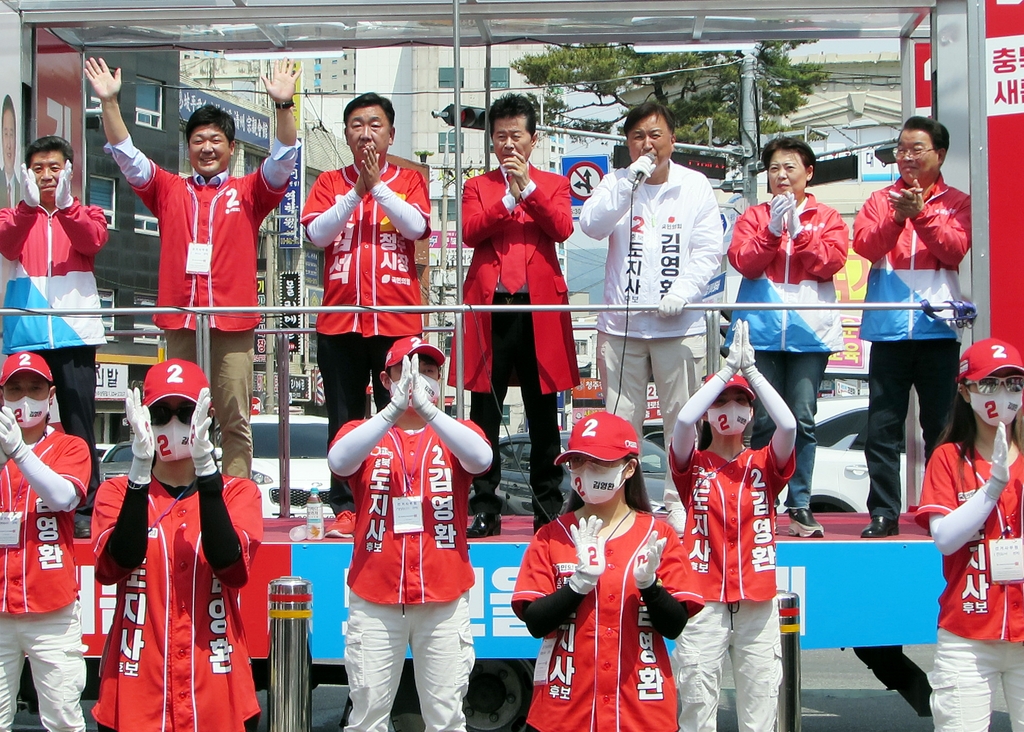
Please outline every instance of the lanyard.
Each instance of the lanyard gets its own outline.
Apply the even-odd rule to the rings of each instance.
[[[192,486],[190,485],[177,496],[173,500],[158,517],[154,523],[149,528],[149,532],[157,528],[158,528],[163,519],[169,514],[180,499],[187,494],[191,495],[190,490]]]
[[[1012,528],[1008,526],[1000,505],[1002,496],[996,502],[996,508],[997,518],[999,522],[1000,532],[1003,538],[1012,538]],[[974,474],[976,482],[976,486],[975,490],[981,490],[983,485],[988,481],[983,480],[978,471],[973,460],[968,457],[968,461]],[[1018,513],[1020,514],[1021,528],[1018,537],[1024,537],[1024,507],[1018,506]]]
[[[403,484],[404,484],[403,493],[406,497],[412,495],[413,491],[412,487],[419,469],[419,464],[415,461],[411,471],[406,463],[404,453],[404,441],[398,427],[391,427],[389,433],[396,447],[396,451],[402,472]],[[428,429],[425,425],[420,434],[413,455],[414,461],[423,460],[423,452],[424,440],[428,439]]]

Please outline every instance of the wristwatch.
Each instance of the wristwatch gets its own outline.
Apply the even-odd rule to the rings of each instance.
[[[275,108],[279,110],[291,109],[295,106],[295,102],[293,100],[289,100],[284,102],[275,102]]]

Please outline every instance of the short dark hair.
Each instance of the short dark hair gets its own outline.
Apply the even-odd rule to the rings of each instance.
[[[666,122],[669,128],[670,134],[675,134],[676,121],[674,115],[668,107],[660,103],[651,101],[647,101],[630,110],[625,119],[623,125],[623,135],[628,136],[631,130],[643,120],[653,115],[660,115]]]
[[[31,167],[31,162],[34,155],[42,153],[57,151],[61,152],[67,161],[73,162],[74,154],[71,144],[65,139],[61,137],[52,135],[39,138],[33,142],[27,147],[25,155],[25,162],[26,166]]]
[[[390,100],[373,92],[369,92],[361,95],[355,98],[346,105],[343,115],[343,120],[346,125],[351,114],[355,111],[359,109],[375,106],[379,106],[383,109],[391,127],[394,127],[395,119],[395,113],[394,108]]]
[[[530,99],[524,95],[512,93],[506,93],[493,102],[488,113],[489,127],[489,134],[493,134],[495,126],[497,120],[513,118],[524,116],[526,120],[526,130],[532,137],[536,132],[536,111]]]
[[[810,168],[815,164],[816,160],[815,154],[809,145],[802,140],[790,137],[776,137],[766,144],[761,155],[761,161],[765,169],[768,169],[773,156],[778,151],[787,151],[796,153],[801,159],[805,167]]]
[[[931,139],[933,147],[938,150],[949,150],[949,130],[941,123],[936,120],[927,117],[919,116],[912,116],[906,120],[901,131],[914,130],[918,130],[926,132]]]
[[[12,98],[10,95],[6,95],[3,101],[2,107],[2,111],[0,111],[0,116],[9,112],[13,115],[17,115],[16,114]]]
[[[186,145],[195,130],[201,127],[213,126],[221,130],[230,144],[235,141],[235,123],[231,114],[211,104],[206,104],[194,110],[186,125]]]

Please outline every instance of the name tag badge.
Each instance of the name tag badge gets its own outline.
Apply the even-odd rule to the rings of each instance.
[[[22,519],[22,512],[0,512],[0,546],[11,547],[20,545],[20,527]]]
[[[212,244],[208,243],[191,242],[188,247],[186,266],[186,273],[196,275],[208,275],[210,272],[212,257]]]
[[[533,679],[534,685],[542,685],[547,684],[550,664],[555,646],[556,638],[552,637],[548,637],[543,640],[535,665],[534,675]]]
[[[419,533],[423,531],[422,505],[422,497],[394,497],[391,502],[393,514],[393,526],[396,534]]]
[[[1024,541],[1020,538],[989,540],[989,564],[992,580],[997,583],[1018,583],[1024,581]]]

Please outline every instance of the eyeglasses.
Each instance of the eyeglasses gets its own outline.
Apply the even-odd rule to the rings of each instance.
[[[168,405],[159,403],[155,404],[150,407],[150,414],[151,424],[155,426],[162,426],[168,424],[172,417],[176,416],[181,423],[187,425],[191,424],[192,417],[195,410],[195,404],[190,402],[183,402],[176,408],[172,408]]]
[[[926,152],[934,150],[935,148],[916,147],[910,148],[896,147],[894,154],[896,159],[916,159],[924,155]]]
[[[1001,385],[1010,393],[1021,393],[1024,389],[1024,376],[1009,376],[1004,378],[994,377],[985,377],[974,382],[977,387],[978,393],[986,395],[995,394]]]

